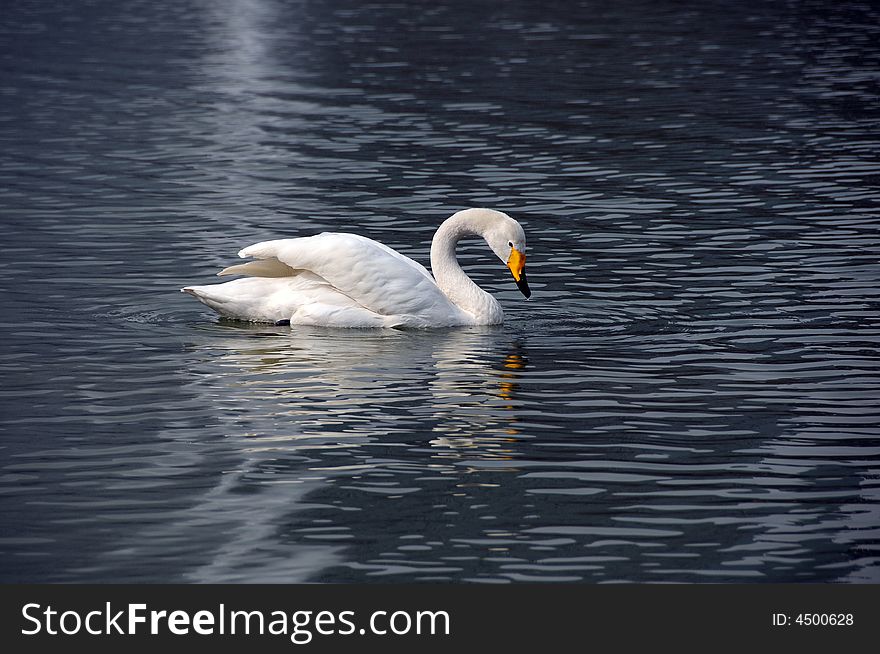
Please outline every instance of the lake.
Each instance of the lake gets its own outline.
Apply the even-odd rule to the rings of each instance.
[[[0,293],[3,303],[0,357],[0,580],[7,582],[880,582],[880,76],[880,7],[858,2],[391,2],[244,0],[14,2],[0,14]],[[498,298],[507,313],[504,326],[418,331],[305,328],[224,321],[178,289],[211,282],[243,246],[269,239],[348,230],[379,240],[426,265],[433,230],[449,215],[468,206],[493,207],[520,220],[528,237],[529,302],[482,241],[462,242],[458,257],[472,278]]]

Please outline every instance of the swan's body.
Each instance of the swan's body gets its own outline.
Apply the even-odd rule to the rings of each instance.
[[[474,283],[459,266],[454,253],[456,243],[466,235],[481,235],[510,269],[526,298],[530,295],[524,272],[525,235],[519,223],[503,213],[487,209],[468,209],[455,214],[438,227],[431,246],[432,275],[422,265],[380,243],[358,235],[341,233],[322,233],[314,236],[261,242],[241,250],[238,256],[257,260],[227,268],[218,275],[242,274],[249,277],[220,284],[188,287],[182,289],[225,317],[249,321],[344,327],[411,327],[416,328],[500,324],[503,320],[503,312],[498,302]]]

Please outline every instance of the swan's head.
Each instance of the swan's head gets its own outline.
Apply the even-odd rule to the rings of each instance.
[[[525,297],[529,298],[531,294],[525,274],[526,246],[526,238],[522,226],[515,220],[506,214],[495,210],[482,208],[470,208],[455,213],[439,227],[432,244],[432,268],[435,268],[434,253],[444,247],[453,248],[460,238],[466,235],[475,235],[482,236],[493,251],[510,270],[518,287]]]
[[[526,238],[522,226],[515,220],[504,213],[492,210],[479,210],[487,212],[483,236],[492,250],[510,270],[519,289],[526,298],[530,298],[531,292],[527,280],[525,271],[526,251]]]

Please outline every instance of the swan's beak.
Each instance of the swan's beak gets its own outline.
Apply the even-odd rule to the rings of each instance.
[[[531,294],[524,269],[525,265],[526,255],[513,247],[510,256],[507,262],[508,269],[510,269],[518,288],[527,299]]]

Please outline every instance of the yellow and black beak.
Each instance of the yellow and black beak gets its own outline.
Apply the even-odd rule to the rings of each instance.
[[[507,264],[519,289],[526,298],[529,298],[531,294],[528,284],[525,272],[525,267],[526,255],[515,248],[513,248],[509,257]]]

